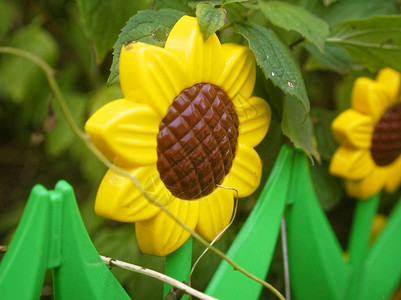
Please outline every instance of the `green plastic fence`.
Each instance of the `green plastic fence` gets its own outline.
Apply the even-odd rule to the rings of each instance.
[[[131,299],[103,262],[92,243],[81,219],[75,199],[72,187],[64,181],[59,181],[54,191],[48,191],[42,186],[38,185],[33,188],[23,215],[9,248],[2,260],[0,266],[0,299],[39,299],[46,270],[53,269],[54,299]]]
[[[279,228],[280,218],[285,212],[291,288],[292,299],[329,300],[388,299],[395,290],[401,279],[401,198],[389,218],[386,226],[372,247],[368,245],[373,219],[378,207],[379,195],[365,201],[358,201],[351,233],[348,250],[343,251],[316,197],[306,157],[303,153],[285,146],[281,150],[273,171],[257,204],[227,254],[243,267],[264,279],[268,271]],[[221,299],[258,299],[262,287],[232,269],[224,261],[219,267],[207,289],[206,293]],[[349,259],[344,258],[347,251]]]
[[[368,244],[372,221],[378,207],[379,195],[365,201],[358,201],[347,251],[342,249],[316,197],[306,157],[303,153],[285,146],[281,151],[268,181],[256,205],[227,253],[229,257],[248,271],[261,278],[266,278],[280,229],[280,222],[284,216],[287,227],[289,266],[292,298],[313,300],[386,299],[393,293],[401,279],[401,199],[389,218],[386,226],[373,245]],[[78,211],[72,188],[66,182],[60,181],[54,191],[48,191],[40,185],[34,187],[19,225],[9,248],[0,264],[0,299],[39,299],[46,269],[53,269],[54,299],[129,299],[128,295],[101,260],[86,231]],[[219,299],[240,299],[257,300],[263,287],[237,271],[223,261],[218,268],[205,292]],[[191,264],[192,241],[190,239],[183,247],[166,259],[166,274],[182,281],[187,281]],[[166,284],[165,293],[171,288]]]

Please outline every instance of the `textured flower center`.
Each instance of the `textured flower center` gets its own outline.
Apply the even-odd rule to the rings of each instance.
[[[385,112],[375,128],[372,139],[371,154],[373,159],[377,165],[381,166],[385,166],[390,164],[400,156],[401,152],[401,103],[390,108]]]
[[[159,133],[157,137],[157,148],[158,158],[157,167],[162,181],[174,196],[183,199],[192,200],[208,195],[213,191],[217,184],[221,183],[230,170],[235,153],[237,142],[239,121],[232,102],[224,91],[212,84],[200,83],[184,90],[174,99],[159,127]]]

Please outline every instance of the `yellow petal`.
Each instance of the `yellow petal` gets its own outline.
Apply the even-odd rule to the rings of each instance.
[[[370,152],[365,150],[353,149],[345,147],[339,147],[333,156],[329,169],[331,174],[343,177],[349,179],[354,180],[358,180],[362,179],[370,174],[376,168],[375,164],[372,159]]]
[[[374,171],[364,178],[360,180],[346,180],[346,189],[348,194],[353,197],[363,200],[367,199],[373,196],[379,192],[383,188],[386,178],[387,178],[385,170],[379,168],[375,168]]]
[[[127,100],[121,99],[110,102],[97,111],[90,117],[85,126],[85,130],[90,136],[95,146],[107,157],[111,160],[117,160],[119,165],[126,165],[131,166],[152,164],[157,162],[157,137],[160,119],[154,111],[147,106]]]
[[[226,189],[218,187],[214,192],[207,196],[202,198],[199,202],[199,218],[196,230],[198,232],[207,240],[212,241],[229,223],[231,219],[233,211],[234,205],[233,191]]]
[[[392,164],[387,167],[388,173],[388,175],[387,180],[385,184],[385,188],[387,192],[392,193],[396,191],[401,185],[401,155],[399,155],[399,156]]]
[[[102,181],[98,190],[95,206],[95,212],[100,216],[122,222],[135,222],[151,218],[160,212],[160,208],[146,199],[142,192],[136,187],[130,179],[111,170],[108,170]],[[166,205],[175,199],[165,187],[159,176],[156,166],[145,166],[128,172],[137,179],[143,188],[154,200]]]
[[[151,219],[136,223],[136,235],[139,247],[143,253],[158,256],[164,256],[171,253],[180,247],[189,238],[190,234],[174,220],[163,211]],[[167,207],[176,217],[182,221],[192,229],[194,229],[197,223],[199,214],[199,201],[186,201],[178,199]]]
[[[246,47],[241,45],[228,43],[222,45],[222,49],[225,62],[225,67],[220,79],[219,85],[228,95],[232,99],[238,96],[245,102],[251,95],[254,88],[256,76],[256,71],[255,60],[252,52]]]
[[[243,100],[243,99],[237,97],[233,102],[235,106],[236,111],[239,118],[239,130],[238,143],[248,145],[254,147],[261,142],[268,131],[271,119],[271,110],[269,104],[264,100],[260,98],[256,97],[251,97],[253,98]]]
[[[223,181],[222,186],[232,188],[238,191],[238,197],[245,197],[250,195],[256,190],[260,183],[262,167],[262,163],[256,151],[251,147],[242,144],[238,144],[238,148],[234,159],[232,167],[228,174]]]
[[[133,42],[122,47],[119,64],[120,80],[121,87],[125,98],[145,104],[151,107],[158,113],[160,117],[164,117],[169,107],[177,95],[185,88],[182,62],[169,52],[162,48],[155,46],[139,42]]]
[[[198,83],[208,83],[217,84],[224,68],[224,60],[220,43],[215,33],[213,34],[205,41],[201,32],[196,18],[187,16],[183,16],[175,25],[171,31],[165,45],[165,49],[177,55],[184,64],[185,66],[185,79],[188,87]]]
[[[388,94],[390,99],[397,100],[400,92],[401,78],[401,74],[396,71],[389,68],[384,68],[386,69],[381,70],[378,75],[376,81],[377,79],[377,82],[384,86],[386,91]]]
[[[388,108],[394,104],[395,99],[391,98],[387,92],[385,87],[370,78],[360,77],[355,82],[353,87],[352,96],[352,108],[362,113],[372,117],[374,123],[376,124],[380,119],[383,114]]]
[[[333,135],[340,144],[347,147],[351,147],[365,149],[370,149],[371,145],[372,137],[375,125],[371,117],[352,109],[348,109],[342,113],[333,121],[332,126]]]

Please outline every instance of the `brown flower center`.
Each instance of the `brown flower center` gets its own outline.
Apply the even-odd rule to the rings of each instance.
[[[400,156],[401,152],[401,104],[398,104],[388,109],[377,124],[374,131],[372,139],[371,154],[373,159],[377,165],[381,166],[385,166],[390,164]]]
[[[213,191],[217,184],[221,183],[230,170],[235,153],[237,142],[239,121],[232,102],[224,91],[212,84],[200,83],[184,90],[174,99],[159,127],[159,133],[157,137],[157,148],[158,158],[157,167],[162,181],[174,196],[183,199],[192,200],[208,195]]]

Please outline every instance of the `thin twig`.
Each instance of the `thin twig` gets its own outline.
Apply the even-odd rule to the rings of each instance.
[[[173,286],[185,292],[186,293],[191,295],[200,299],[209,300],[217,300],[217,299],[200,292],[181,282],[175,279],[153,270],[132,264],[117,260],[113,258],[102,256],[100,256],[104,263],[109,266],[114,266],[131,271],[146,275],[153,278],[160,280]]]
[[[220,185],[216,185],[219,186],[219,187],[235,191],[237,196],[235,198],[234,208],[233,213],[231,219],[229,223],[210,243],[211,246],[219,239],[232,224],[234,221],[237,213],[238,203],[238,199],[239,199],[238,195],[238,191],[232,188],[225,187]],[[197,265],[205,254],[206,254],[209,249],[210,248],[206,248],[197,259],[193,265],[189,276],[189,285],[191,286],[191,280],[194,271]]]
[[[9,246],[7,245],[0,245],[0,253],[5,253],[7,250]]]
[[[132,181],[132,182],[150,203],[156,205],[188,232],[203,245],[230,264],[235,270],[237,270],[253,280],[261,284],[272,292],[281,300],[285,300],[282,294],[270,284],[247,271],[238,265],[231,259],[218,249],[210,245],[204,238],[178,218],[164,205],[156,200],[147,192],[143,189],[139,181],[127,171],[118,167],[110,162],[92,143],[89,136],[79,129],[72,116],[67,106],[63,95],[54,76],[54,71],[46,62],[39,57],[29,52],[17,48],[0,46],[0,53],[16,55],[17,56],[22,57],[38,65],[44,72],[57,101],[65,117],[67,122],[75,134],[104,165],[113,171],[126,177]]]

